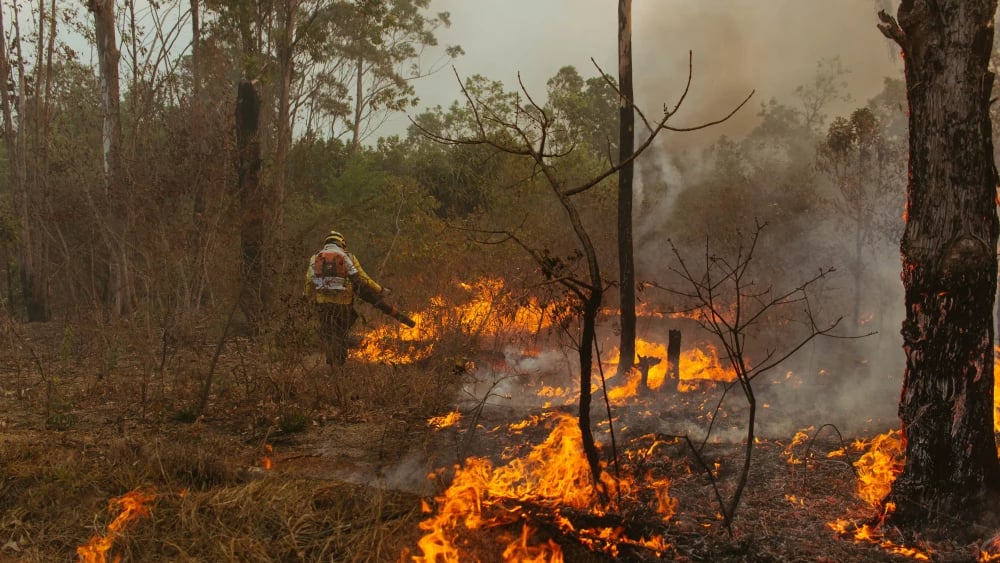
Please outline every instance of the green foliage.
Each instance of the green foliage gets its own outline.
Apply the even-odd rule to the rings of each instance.
[[[188,424],[193,423],[198,419],[197,405],[187,405],[175,411],[169,415],[169,419],[173,421]]]
[[[308,133],[293,144],[289,152],[289,164],[288,193],[299,194],[321,199],[328,196],[331,190],[331,186],[344,171],[347,165],[348,155],[348,147],[342,142],[336,139],[327,140],[319,137],[314,133]]]
[[[614,77],[592,77],[585,80],[572,65],[561,68],[547,83],[548,97],[546,108],[560,125],[554,129],[552,141],[557,152],[565,152],[571,149],[584,153],[591,158],[607,161],[608,155],[612,155],[617,159],[619,131],[619,97],[613,86]]]
[[[286,408],[280,415],[278,419],[278,427],[281,432],[286,433],[294,433],[301,432],[307,429],[311,421],[310,417],[299,410],[294,408]]]
[[[45,429],[64,431],[73,428],[79,420],[79,416],[73,412],[73,402],[67,398],[64,390],[61,385],[62,381],[59,377],[49,377],[46,381],[45,414]]]
[[[72,356],[74,348],[74,333],[71,325],[67,324],[64,328],[60,350],[60,359],[64,364],[69,362]]]

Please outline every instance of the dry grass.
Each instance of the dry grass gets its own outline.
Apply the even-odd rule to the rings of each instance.
[[[109,500],[136,489],[154,494],[150,516],[134,522],[115,542],[111,552],[127,561],[407,561],[420,535],[421,497],[437,493],[424,475],[461,459],[471,431],[476,452],[500,451],[516,440],[536,440],[487,430],[504,427],[512,413],[494,412],[476,428],[428,429],[427,419],[448,412],[463,377],[459,367],[470,348],[467,340],[454,336],[441,340],[432,358],[417,365],[382,365],[350,361],[342,368],[330,369],[310,349],[306,333],[284,335],[284,342],[231,341],[218,366],[208,409],[201,418],[190,416],[215,345],[210,337],[171,343],[165,353],[146,332],[119,327],[102,334],[50,324],[8,328],[0,374],[0,561],[43,562],[73,560],[77,547],[105,531],[117,512],[108,509]],[[681,446],[646,461],[644,468],[672,477],[671,494],[679,500],[678,514],[659,530],[671,545],[664,560],[717,562],[776,561],[909,561],[867,542],[838,537],[827,524],[843,517],[860,522],[873,514],[853,493],[853,474],[848,463],[824,457],[841,444],[817,442],[808,463],[790,466],[779,442],[763,442],[757,446],[749,486],[730,537],[722,527],[708,481]],[[482,530],[461,540],[467,551],[483,561],[498,561],[497,548],[520,534],[520,523]],[[539,518],[539,537],[557,541],[570,561],[609,561],[611,557],[593,552]],[[937,561],[974,561],[976,546],[906,538]],[[723,491],[739,456],[736,446],[711,446],[705,456],[722,463]],[[619,444],[641,444],[642,425],[634,422]],[[654,560],[656,554],[633,550],[625,559]],[[275,466],[264,470],[265,455]]]

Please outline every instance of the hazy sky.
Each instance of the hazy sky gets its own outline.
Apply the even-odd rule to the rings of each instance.
[[[818,60],[839,57],[843,66],[852,72],[846,78],[855,100],[845,106],[831,109],[831,116],[851,110],[879,92],[885,76],[902,77],[902,63],[876,27],[877,6],[891,3],[887,0],[633,0],[634,77],[638,104],[653,118],[666,102],[672,106],[686,79],[688,51],[693,51],[694,73],[688,104],[672,122],[680,127],[724,114],[753,88],[757,91],[752,102],[725,131],[735,135],[753,125],[759,104],[773,97],[792,104],[795,87],[813,80]],[[532,94],[544,99],[545,83],[561,66],[574,65],[585,76],[596,75],[591,56],[607,72],[617,76],[617,2],[613,0],[432,0],[431,11],[450,11],[453,25],[438,32],[441,45],[460,44],[467,53],[453,62],[462,78],[479,73],[515,89],[518,72]],[[439,104],[447,106],[461,95],[451,69],[416,82],[422,108]],[[397,126],[405,127],[404,117]]]

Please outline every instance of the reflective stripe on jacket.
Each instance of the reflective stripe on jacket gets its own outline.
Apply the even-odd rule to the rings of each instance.
[[[360,292],[362,296],[377,295],[382,292],[382,287],[367,275],[354,255],[332,243],[325,246],[320,252],[331,250],[330,247],[345,254],[347,259],[347,268],[348,278],[343,282],[344,289],[318,290],[314,281],[315,263],[318,253],[311,257],[307,271],[304,294],[316,303],[349,304],[353,303],[355,291]]]

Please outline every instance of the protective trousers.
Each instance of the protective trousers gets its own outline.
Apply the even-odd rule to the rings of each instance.
[[[348,349],[350,329],[356,318],[357,314],[351,304],[342,304],[322,303],[316,305],[319,317],[319,334],[320,342],[326,357],[327,363],[333,365],[342,365],[346,360]]]

